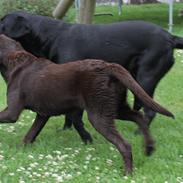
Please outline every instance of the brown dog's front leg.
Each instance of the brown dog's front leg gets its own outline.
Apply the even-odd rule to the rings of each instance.
[[[7,98],[7,102],[8,106],[1,112],[0,113],[0,123],[12,123],[16,122],[19,116],[23,109],[23,104],[19,97],[19,91],[15,90],[12,92],[8,92]]]
[[[34,141],[42,129],[45,125],[49,118],[50,117],[44,116],[42,116],[38,114],[37,115],[35,119],[33,124],[25,136],[23,140],[24,144],[26,144],[34,142]]]
[[[17,120],[21,111],[17,111],[15,108],[15,110],[11,110],[11,109],[7,107],[8,108],[4,109],[1,113],[0,111],[0,123],[15,123]]]

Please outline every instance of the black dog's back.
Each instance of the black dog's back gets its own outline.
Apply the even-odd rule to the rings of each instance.
[[[1,20],[0,27],[0,32],[21,42],[22,46],[28,51],[37,56],[45,57],[56,63],[62,63],[84,59],[101,59],[110,62],[114,62],[120,64],[130,71],[137,81],[150,96],[153,96],[155,88],[163,76],[167,73],[174,63],[173,53],[173,49],[177,47],[181,47],[182,43],[181,38],[176,38],[160,27],[154,24],[142,21],[128,21],[106,25],[103,24],[97,25],[68,24],[61,21],[42,16],[32,14],[24,12],[15,12],[7,15]],[[141,106],[145,108],[147,118],[149,119],[149,123],[151,122],[155,115],[154,111],[151,111],[143,105],[139,99],[135,97],[134,109],[140,110]]]

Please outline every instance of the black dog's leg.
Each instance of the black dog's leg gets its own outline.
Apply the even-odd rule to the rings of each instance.
[[[119,109],[118,115],[118,119],[131,121],[135,122],[138,126],[144,137],[145,145],[146,150],[145,148],[146,155],[151,155],[155,148],[154,147],[154,141],[150,134],[150,133],[146,120],[147,120],[139,111],[131,110],[129,106],[127,105],[123,105],[122,110]]]
[[[66,114],[65,117],[65,122],[63,128],[63,130],[70,129],[72,126],[72,122],[73,124],[72,120],[72,116],[71,118],[70,114]]]
[[[153,97],[154,91],[158,83],[165,74],[169,71],[172,66],[174,62],[172,48],[171,48],[164,53],[164,55],[153,55],[152,53],[147,55],[142,58],[141,59],[141,66],[140,64],[137,72],[136,79],[137,81],[146,92],[152,97]],[[146,116],[148,125],[149,127],[151,123],[156,114],[156,113],[147,107],[142,105],[142,104],[139,99],[135,98],[134,108],[135,110],[139,110],[142,107],[144,107],[145,116]],[[155,61],[156,59],[156,63]],[[148,65],[147,63],[148,61]]]
[[[8,107],[1,112],[0,113],[0,123],[12,123],[16,122],[19,116],[23,109],[23,105],[21,101],[19,99],[18,92],[14,91],[14,92],[9,93],[7,99],[7,101]]]
[[[79,134],[83,142],[86,144],[89,142],[90,143],[92,143],[92,138],[90,134],[85,130],[83,121],[82,120],[83,110],[78,110],[69,115],[71,119],[71,121],[72,121],[75,128]]]
[[[24,143],[26,144],[34,142],[36,138],[41,131],[42,129],[45,125],[49,118],[50,117],[44,116],[42,116],[38,114],[37,115],[35,119],[33,124],[25,136],[23,140]]]

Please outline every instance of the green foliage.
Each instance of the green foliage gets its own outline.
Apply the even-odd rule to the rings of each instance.
[[[36,13],[42,15],[51,16],[53,10],[56,6],[59,0],[15,0],[1,0],[0,3],[0,15],[2,16],[8,13],[9,12],[16,10],[24,10],[29,12]]]

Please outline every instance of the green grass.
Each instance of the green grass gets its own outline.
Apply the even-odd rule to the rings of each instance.
[[[96,10],[96,13],[111,13],[114,15],[112,16],[94,16],[94,23],[109,23],[127,20],[143,20],[152,22],[161,26],[165,28],[166,29],[168,29],[168,5],[166,4],[156,4],[150,5],[152,4],[148,4],[146,5],[124,5],[122,15],[118,15],[118,7],[116,6],[98,6]],[[179,17],[178,14],[179,10],[183,9],[183,3],[174,3],[174,11],[173,9],[174,15],[174,27],[173,32],[177,34],[181,34],[183,25],[182,17]],[[72,8],[69,12],[68,17],[68,21],[75,21],[75,12]]]
[[[135,124],[117,121],[118,129],[128,141],[132,144],[135,170],[132,176],[123,176],[124,171],[123,162],[120,155],[114,147],[109,143],[92,128],[87,119],[86,114],[84,117],[85,125],[92,135],[94,141],[92,145],[85,146],[81,141],[75,129],[64,131],[58,129],[62,127],[64,120],[63,116],[51,118],[37,139],[34,144],[24,147],[22,144],[22,138],[30,127],[35,116],[36,115],[28,111],[24,112],[15,124],[0,124],[0,182],[5,183],[16,183],[20,182],[33,183],[31,182],[42,183],[64,182],[73,183],[86,183],[90,182],[111,183],[113,182],[118,183],[163,183],[167,182],[170,183],[183,182],[183,141],[182,137],[183,127],[183,84],[182,80],[183,76],[183,51],[175,51],[176,62],[172,69],[160,83],[156,91],[155,99],[161,104],[166,107],[175,114],[176,119],[173,120],[160,115],[157,115],[151,127],[152,134],[156,141],[156,152],[150,157],[146,157],[143,152],[142,136],[134,136],[133,132],[136,128]],[[130,19],[144,19],[148,21],[156,23],[166,28],[167,20],[167,5],[126,6],[124,8],[124,16],[117,16],[117,7],[101,7],[97,8],[97,12],[110,12],[115,13],[113,17],[104,16],[102,17],[95,17],[95,22],[112,22]],[[183,36],[183,18],[176,17],[178,9],[183,8],[183,4],[175,4],[175,20],[174,33]],[[0,109],[6,108],[6,85],[0,77]],[[73,21],[72,10],[68,18]]]

